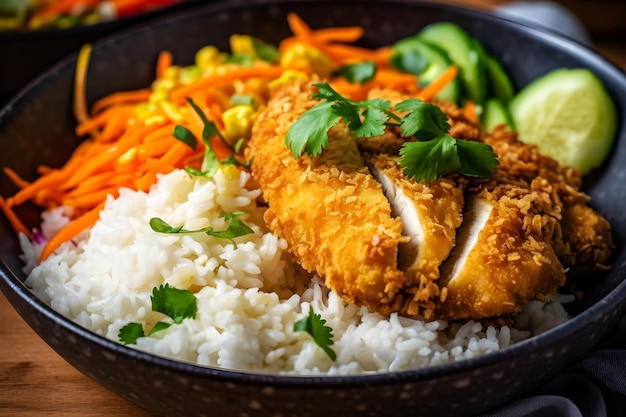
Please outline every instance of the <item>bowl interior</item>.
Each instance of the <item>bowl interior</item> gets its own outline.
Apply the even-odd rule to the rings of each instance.
[[[597,314],[587,317],[592,320],[609,311],[623,310],[618,301],[626,297],[626,286],[620,285],[626,276],[626,219],[621,205],[626,201],[626,189],[621,182],[626,175],[626,77],[623,72],[585,47],[569,40],[474,10],[431,2],[417,2],[412,0],[378,1],[321,1],[287,2],[235,1],[202,5],[157,20],[95,43],[87,77],[87,95],[90,103],[109,93],[148,86],[153,79],[157,54],[163,50],[172,51],[175,63],[182,65],[190,64],[196,51],[209,43],[227,51],[229,35],[234,32],[253,35],[273,44],[290,34],[286,21],[286,14],[294,10],[313,27],[363,25],[366,33],[360,44],[372,47],[387,45],[404,37],[413,35],[427,24],[442,20],[456,22],[481,41],[489,52],[501,61],[518,89],[551,69],[563,67],[585,67],[591,69],[604,83],[617,105],[620,123],[613,153],[603,166],[586,178],[585,190],[592,196],[592,205],[612,223],[617,247],[613,269],[595,278],[596,284],[588,290],[583,302],[573,308],[578,312],[594,306]],[[57,64],[16,95],[0,112],[0,166],[9,166],[25,179],[33,179],[39,164],[60,166],[80,140],[72,133],[75,123],[72,113],[72,85],[76,55],[72,54]],[[9,299],[27,299],[28,290],[23,289],[19,244],[7,221],[3,217],[0,221],[0,257],[4,266],[0,270],[2,289],[20,292]],[[25,204],[16,211],[28,226],[35,227],[39,222],[39,209]],[[16,189],[7,179],[0,180],[0,196],[12,195]],[[455,369],[476,366],[477,362],[468,361],[467,365],[455,365]],[[597,304],[613,291],[611,301]],[[428,370],[415,375],[428,375]]]

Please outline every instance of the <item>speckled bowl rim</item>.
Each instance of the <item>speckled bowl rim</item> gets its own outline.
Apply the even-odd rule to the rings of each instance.
[[[626,313],[626,277],[610,292],[589,308],[557,327],[498,351],[469,359],[428,367],[395,372],[340,376],[325,376],[311,375],[295,376],[232,370],[194,364],[161,357],[120,344],[95,333],[75,323],[54,310],[36,297],[26,285],[9,269],[4,260],[0,260],[0,277],[7,286],[9,292],[18,297],[37,313],[79,337],[87,340],[114,355],[122,355],[131,359],[184,374],[219,379],[224,382],[235,382],[255,386],[284,386],[326,389],[331,388],[372,386],[432,379],[446,375],[476,370],[523,355],[538,351],[542,347],[569,337],[574,337],[592,324],[599,324]],[[561,36],[547,29],[543,30],[516,22],[504,17],[491,14],[467,6],[444,4],[434,1],[392,0],[399,3],[428,4],[446,8],[460,10],[466,13],[479,15],[484,18],[510,22],[531,37],[541,37],[543,41],[554,45],[585,60],[599,60],[611,71],[612,75],[619,78],[623,88],[626,93],[626,74],[615,65],[586,46]],[[37,89],[39,84],[44,83],[57,71],[74,62],[76,54],[66,58],[37,78],[13,97],[0,113],[0,123],[7,109]],[[285,3],[280,0],[230,0],[197,6],[213,8],[217,11],[233,9],[247,5]],[[146,29],[140,25],[109,36],[94,44],[94,50],[122,40]],[[156,20],[156,23],[181,19],[188,13],[193,12],[193,8]],[[626,139],[626,128],[623,120],[618,141]],[[622,264],[626,266],[625,249],[622,245],[619,258]],[[333,0],[322,0],[331,4]]]

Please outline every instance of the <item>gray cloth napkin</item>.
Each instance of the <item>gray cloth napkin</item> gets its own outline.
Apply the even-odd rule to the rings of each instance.
[[[598,345],[596,349],[562,372],[541,386],[538,390],[527,397],[520,399],[502,407],[482,415],[484,417],[626,417],[626,316],[615,327],[607,338]]]

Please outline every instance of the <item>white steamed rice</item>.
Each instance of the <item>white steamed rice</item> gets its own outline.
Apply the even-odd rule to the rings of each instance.
[[[564,322],[568,317],[561,303],[565,297],[547,304],[535,302],[529,304],[517,318],[515,328],[484,326],[477,322],[451,325],[444,321],[424,322],[395,315],[385,317],[354,305],[345,305],[335,293],[325,288],[316,277],[303,276],[286,251],[286,243],[267,230],[262,220],[263,208],[255,204],[260,191],[244,188],[250,174],[229,170],[221,171],[212,179],[190,177],[183,169],[162,176],[149,193],[122,190],[119,199],[109,198],[98,223],[39,264],[35,264],[42,246],[21,238],[28,284],[36,295],[61,314],[98,334],[119,342],[118,331],[129,322],[139,322],[149,327],[164,318],[162,314],[151,311],[151,290],[163,284],[191,290],[197,296],[198,312],[196,319],[189,319],[151,337],[140,338],[134,347],[165,357],[204,365],[257,372],[340,375],[396,371],[436,365],[494,352]],[[220,231],[225,225],[219,214],[238,210],[249,212],[243,218],[256,232],[231,241],[213,238],[201,233],[179,235],[156,233],[148,226],[151,217],[159,217],[174,226],[185,225],[186,230],[210,226]],[[332,362],[305,332],[293,332],[294,323],[308,314],[310,304],[332,329],[337,360]],[[69,221],[61,208],[44,215],[40,231],[47,238]]]

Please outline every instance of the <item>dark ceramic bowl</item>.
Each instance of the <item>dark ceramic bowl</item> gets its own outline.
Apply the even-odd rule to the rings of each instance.
[[[0,220],[1,289],[18,312],[43,339],[74,367],[120,396],[162,415],[270,416],[471,415],[506,403],[527,393],[592,349],[603,338],[626,311],[626,217],[623,210],[626,194],[622,181],[626,174],[626,75],[586,47],[549,33],[544,33],[478,11],[435,3],[422,3],[414,0],[376,1],[307,1],[289,2],[221,2],[195,7],[95,44],[88,80],[88,97],[90,102],[108,93],[147,86],[154,77],[153,66],[159,50],[172,50],[177,63],[190,64],[195,50],[209,43],[226,50],[230,32],[253,34],[271,43],[288,35],[286,12],[295,11],[314,27],[362,24],[366,29],[365,46],[381,46],[413,34],[428,23],[444,20],[456,22],[484,43],[487,49],[502,61],[518,89],[546,71],[559,67],[588,67],[601,78],[617,105],[620,123],[616,147],[604,166],[589,176],[586,187],[595,208],[612,222],[618,247],[612,271],[598,277],[582,303],[572,310],[576,317],[553,330],[493,354],[441,366],[396,373],[348,377],[290,377],[234,372],[171,361],[134,350],[96,335],[67,320],[34,297],[23,284],[18,243],[6,221]],[[71,89],[75,58],[65,59],[18,94],[0,113],[0,166],[11,166],[27,179],[34,176],[36,164],[60,165],[79,141],[72,133],[74,124],[71,109]],[[38,223],[37,209],[26,207],[19,213],[32,227]],[[15,191],[5,179],[0,184],[0,193],[7,196]]]
[[[190,6],[203,0],[186,0],[179,3],[124,18],[91,25],[75,27],[64,29],[50,29],[35,31],[0,31],[0,62],[0,102],[7,100],[37,76],[59,61],[77,50],[84,44],[115,32],[146,21]]]

